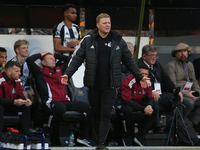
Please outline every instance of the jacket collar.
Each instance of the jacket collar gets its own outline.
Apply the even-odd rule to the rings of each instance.
[[[111,29],[110,33],[109,33],[112,39],[118,42],[121,40],[122,36],[120,35],[116,32],[112,30]],[[91,35],[92,38],[95,38],[98,34],[98,29],[97,28],[95,29],[88,34]]]
[[[112,39],[112,37],[110,33],[103,39],[110,40]],[[99,39],[101,39],[102,38],[98,32],[97,31],[96,37]]]
[[[8,84],[9,80],[11,80],[4,71],[2,74]]]
[[[56,70],[56,66],[53,68],[52,68],[48,66],[43,66],[43,68],[48,68],[50,70],[54,70],[55,71]]]

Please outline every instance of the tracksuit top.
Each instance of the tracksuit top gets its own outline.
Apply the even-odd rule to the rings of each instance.
[[[37,65],[34,61],[41,58],[41,54],[39,53],[37,54],[35,54],[27,58],[27,63],[31,73],[35,79],[37,88],[43,102],[45,104],[49,107],[50,107],[50,103],[54,101],[58,101],[65,102],[70,101],[70,98],[69,98],[65,89],[65,85],[61,83],[61,81],[62,71],[66,69],[69,61],[70,57],[59,54],[56,53],[54,56],[56,60],[60,60],[56,63],[56,67],[52,68],[45,66],[41,67]]]
[[[121,94],[123,99],[126,100],[132,100],[137,103],[140,103],[142,99],[146,97],[147,95],[152,101],[153,99],[152,94],[152,90],[151,83],[149,80],[150,86],[144,89],[142,88],[141,87],[140,83],[136,82],[136,80],[132,74],[129,75],[123,80],[121,88]]]
[[[40,69],[43,73],[44,79],[46,80],[48,89],[49,90],[48,94],[49,92],[49,97],[48,101],[50,102],[57,101],[65,102],[69,101],[69,98],[65,89],[65,85],[61,83],[62,70],[63,66],[63,65],[59,66],[58,66],[52,69],[52,68],[44,66],[43,68],[39,67]]]
[[[10,79],[6,74],[5,72],[1,73],[0,74],[0,104],[5,105],[14,105],[14,100],[20,98],[25,99],[25,97],[23,93],[24,88],[23,90],[22,84],[20,80],[21,79],[15,80],[16,81]]]

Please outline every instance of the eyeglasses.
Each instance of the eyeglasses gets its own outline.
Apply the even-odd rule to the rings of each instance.
[[[160,57],[157,55],[146,55],[149,56],[150,58],[154,58],[158,59]]]

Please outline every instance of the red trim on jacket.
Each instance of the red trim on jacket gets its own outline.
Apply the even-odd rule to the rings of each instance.
[[[65,85],[61,83],[62,69],[64,64],[60,66],[58,66],[56,67],[52,69],[53,68],[47,67],[42,67],[44,68],[39,67],[40,69],[43,73],[44,78],[48,84],[50,88],[51,91],[48,91],[51,93],[52,97],[52,102],[55,101],[59,101],[63,102],[70,101],[68,98],[67,93],[65,89]]]
[[[129,75],[123,80],[121,88],[121,94],[123,99],[126,100],[134,100],[134,102],[139,103],[140,103],[143,97],[144,99],[146,95],[148,95],[150,99],[154,100],[153,99],[152,94],[152,89],[151,85],[148,87],[144,89],[142,89],[140,83],[136,82],[136,80],[132,74]]]
[[[19,80],[15,80],[15,81],[10,79],[8,82],[6,80],[3,75],[4,71],[3,73],[0,73],[0,98],[5,98],[0,100],[2,100],[1,102],[2,104],[6,104],[7,103],[8,105],[8,102],[4,102],[6,101],[6,99],[10,101],[9,104],[13,104],[14,99],[21,98],[23,98],[24,100],[25,97],[23,93],[24,89],[23,90],[22,84],[20,80],[19,78]],[[12,103],[11,101],[12,98]]]

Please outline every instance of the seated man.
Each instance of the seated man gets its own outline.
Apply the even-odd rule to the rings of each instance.
[[[45,101],[47,106],[52,110],[53,114],[53,118],[50,126],[51,130],[59,124],[62,118],[62,114],[66,112],[67,111],[76,111],[82,113],[84,117],[81,123],[81,128],[80,126],[81,131],[78,138],[77,137],[77,142],[83,144],[87,146],[95,146],[95,143],[90,139],[88,134],[90,127],[91,119],[90,108],[89,104],[83,102],[77,101],[70,101],[68,94],[65,89],[65,85],[61,83],[62,70],[66,70],[70,57],[60,54],[55,54],[55,58],[54,55],[48,52],[42,52],[40,55],[40,53],[33,55],[28,58],[27,59],[28,66],[33,76],[36,80],[37,87],[40,88],[39,91],[43,101]],[[41,62],[43,66],[43,68],[38,66],[34,61],[38,59],[41,58]],[[56,65],[55,60],[55,59],[59,59],[59,61]]]
[[[134,142],[141,146],[142,146],[143,141],[142,143],[143,136],[148,132],[148,130],[152,128],[154,123],[156,120],[156,116],[158,112],[158,111],[154,105],[152,94],[152,90],[151,83],[148,88],[144,89],[141,86],[136,80],[132,74],[131,74],[125,78],[122,83],[121,90],[121,95],[123,99],[123,104],[122,110],[124,114],[126,121],[126,127],[127,131],[125,131],[125,135],[123,139],[123,142],[125,146],[131,146],[132,144],[131,127],[132,129],[131,122],[131,118],[132,112],[136,111],[134,112],[140,111],[145,113],[146,117],[143,124],[142,125],[141,131],[138,137],[134,138]],[[144,64],[141,64],[137,66],[141,72],[143,76],[148,77],[149,71],[148,67]]]
[[[22,83],[24,90],[24,95],[29,98],[33,101],[34,100],[33,97],[34,94],[32,90],[31,89],[30,85],[28,81],[29,75],[29,69],[27,65],[26,58],[28,55],[28,50],[29,42],[26,40],[20,40],[22,39],[18,40],[14,43],[14,50],[16,54],[17,55],[10,60],[10,61],[14,61],[20,64],[21,68],[21,72],[20,79]]]
[[[23,93],[23,88],[19,79],[20,74],[20,66],[18,63],[11,61],[5,65],[5,72],[1,73],[0,74],[0,81],[1,79],[0,86],[0,138],[2,137],[3,117],[3,115],[20,115],[20,132],[24,134],[26,134],[29,132],[30,122],[30,110],[29,106],[33,103],[28,99],[26,99]]]
[[[1,47],[0,48],[0,72],[6,71],[5,70],[5,66],[7,59],[7,50],[5,48]]]
[[[199,123],[200,119],[200,96],[199,98],[200,92],[200,88],[196,79],[193,65],[191,62],[187,61],[188,55],[188,51],[189,47],[187,44],[183,43],[179,43],[179,44],[175,46],[173,51],[172,54],[175,59],[171,61],[166,65],[165,70],[165,71],[173,82],[177,87],[181,87],[181,92],[183,95],[183,104],[187,107],[185,108],[183,113],[184,117],[186,117],[190,116],[190,121],[194,124],[192,125],[196,125]],[[193,112],[192,116],[190,115],[189,115],[192,110]]]
[[[142,57],[138,60],[138,64],[143,63],[144,63],[148,66],[149,70],[149,78],[151,79],[152,87],[152,93],[154,100],[156,103],[155,104],[157,108],[164,108],[164,111],[163,109],[159,109],[159,113],[157,115],[157,121],[155,122],[156,126],[154,129],[154,133],[162,133],[161,129],[160,131],[160,126],[159,115],[160,115],[165,111],[172,111],[172,104],[170,100],[173,98],[173,92],[176,87],[169,77],[164,71],[163,67],[161,65],[157,60],[158,56],[158,49],[153,45],[148,45],[150,44],[146,45],[142,48]],[[181,92],[179,92],[179,96],[181,97],[180,101],[182,102],[183,97]]]

